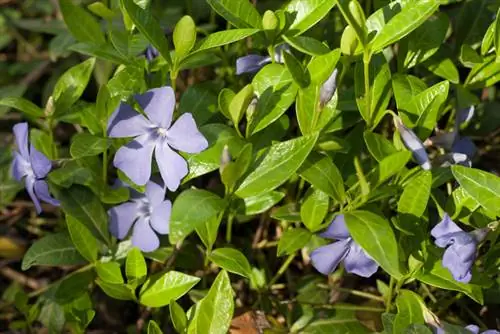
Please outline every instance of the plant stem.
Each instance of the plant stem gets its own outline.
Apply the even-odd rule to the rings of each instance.
[[[107,180],[108,162],[108,149],[106,149],[103,153],[103,159],[102,174],[103,184],[106,185],[107,185]]]
[[[278,271],[268,284],[269,288],[270,287],[282,276],[289,266],[293,260],[295,256],[295,254],[290,254],[288,257],[279,269]]]
[[[363,59],[364,69],[364,76],[365,98],[365,111],[367,119],[368,127],[371,127],[372,118],[371,111],[371,103],[370,80],[370,75],[369,71],[370,69],[369,67],[371,58],[371,54],[369,50],[365,50],[364,53]]]
[[[232,228],[234,217],[234,215],[233,214],[229,214],[228,217],[226,233],[226,241],[227,243],[231,243],[232,233]]]
[[[373,294],[357,290],[345,288],[335,288],[339,291],[349,293],[353,295],[381,302],[385,302],[385,300],[382,296],[378,296]]]
[[[395,280],[391,275],[389,286],[389,290],[387,294],[386,309],[385,311],[388,312],[390,311],[392,304],[392,299],[394,291]]]
[[[344,304],[330,304],[320,305],[309,303],[304,303],[302,304],[316,306],[327,309],[346,310],[362,311],[373,312],[378,312],[383,313],[385,310],[382,308],[375,307],[363,306]]]

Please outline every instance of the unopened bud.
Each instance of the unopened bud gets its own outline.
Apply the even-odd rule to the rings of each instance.
[[[46,104],[44,113],[46,117],[53,115],[55,108],[53,96],[50,96],[48,99]]]

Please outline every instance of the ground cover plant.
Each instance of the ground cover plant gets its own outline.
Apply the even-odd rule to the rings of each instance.
[[[0,331],[5,332],[62,333],[500,333],[500,226],[500,104],[497,89],[500,78],[500,1],[496,0],[185,0],[18,1],[0,0],[0,139]]]

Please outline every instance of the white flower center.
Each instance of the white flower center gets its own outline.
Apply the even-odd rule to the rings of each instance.
[[[168,133],[167,129],[158,127],[156,130],[157,134],[162,137],[166,137],[167,135],[167,131]]]

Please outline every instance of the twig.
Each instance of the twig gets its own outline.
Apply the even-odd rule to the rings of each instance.
[[[38,281],[27,276],[14,270],[9,267],[5,267],[0,269],[0,274],[5,277],[20,284],[28,287],[34,290],[37,290],[41,288],[41,286]]]

